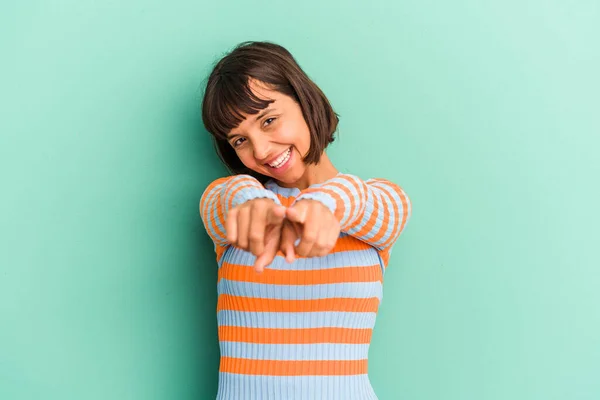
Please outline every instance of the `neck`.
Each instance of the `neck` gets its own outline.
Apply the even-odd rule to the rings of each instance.
[[[295,187],[301,190],[303,190],[314,184],[321,183],[326,181],[334,177],[338,174],[338,170],[334,166],[325,152],[323,152],[318,164],[313,164],[307,165],[304,174],[299,179],[292,183],[278,182],[278,185],[285,187]]]

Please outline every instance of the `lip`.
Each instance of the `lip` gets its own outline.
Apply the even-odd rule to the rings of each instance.
[[[291,165],[295,156],[293,148],[290,151],[290,155],[288,159],[283,165],[278,168],[274,168],[267,165],[268,170],[272,173],[279,175],[283,174]]]
[[[291,149],[291,146],[289,147],[281,153],[275,156],[268,160],[264,163],[267,167],[272,168],[269,164],[273,163],[276,160],[282,155],[286,153],[287,151]]]

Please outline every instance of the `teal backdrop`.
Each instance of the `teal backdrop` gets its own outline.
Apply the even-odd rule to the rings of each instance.
[[[369,374],[380,400],[600,400],[600,236],[598,228],[600,121],[600,2],[592,1],[513,0],[436,2],[423,1],[137,1],[48,0],[4,3],[0,6],[0,399],[159,400],[213,399],[216,393],[219,350],[216,333],[216,267],[213,250],[198,213],[198,202],[207,183],[225,174],[199,117],[202,86],[213,63],[236,44],[246,40],[270,40],[286,46],[328,96],[341,117],[338,139],[328,151],[338,169],[364,177],[384,177],[401,184],[413,199],[414,215],[394,250],[385,280],[384,297],[370,351]]]

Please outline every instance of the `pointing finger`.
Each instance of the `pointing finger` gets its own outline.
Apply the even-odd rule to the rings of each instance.
[[[237,232],[237,219],[238,209],[234,208],[228,212],[226,223],[226,237],[228,242],[234,245],[238,237]]]

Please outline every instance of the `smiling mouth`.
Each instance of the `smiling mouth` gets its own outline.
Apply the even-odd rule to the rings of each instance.
[[[271,168],[275,169],[279,168],[285,164],[289,159],[291,156],[291,150],[292,148],[290,147],[275,160],[274,162],[265,164]]]

